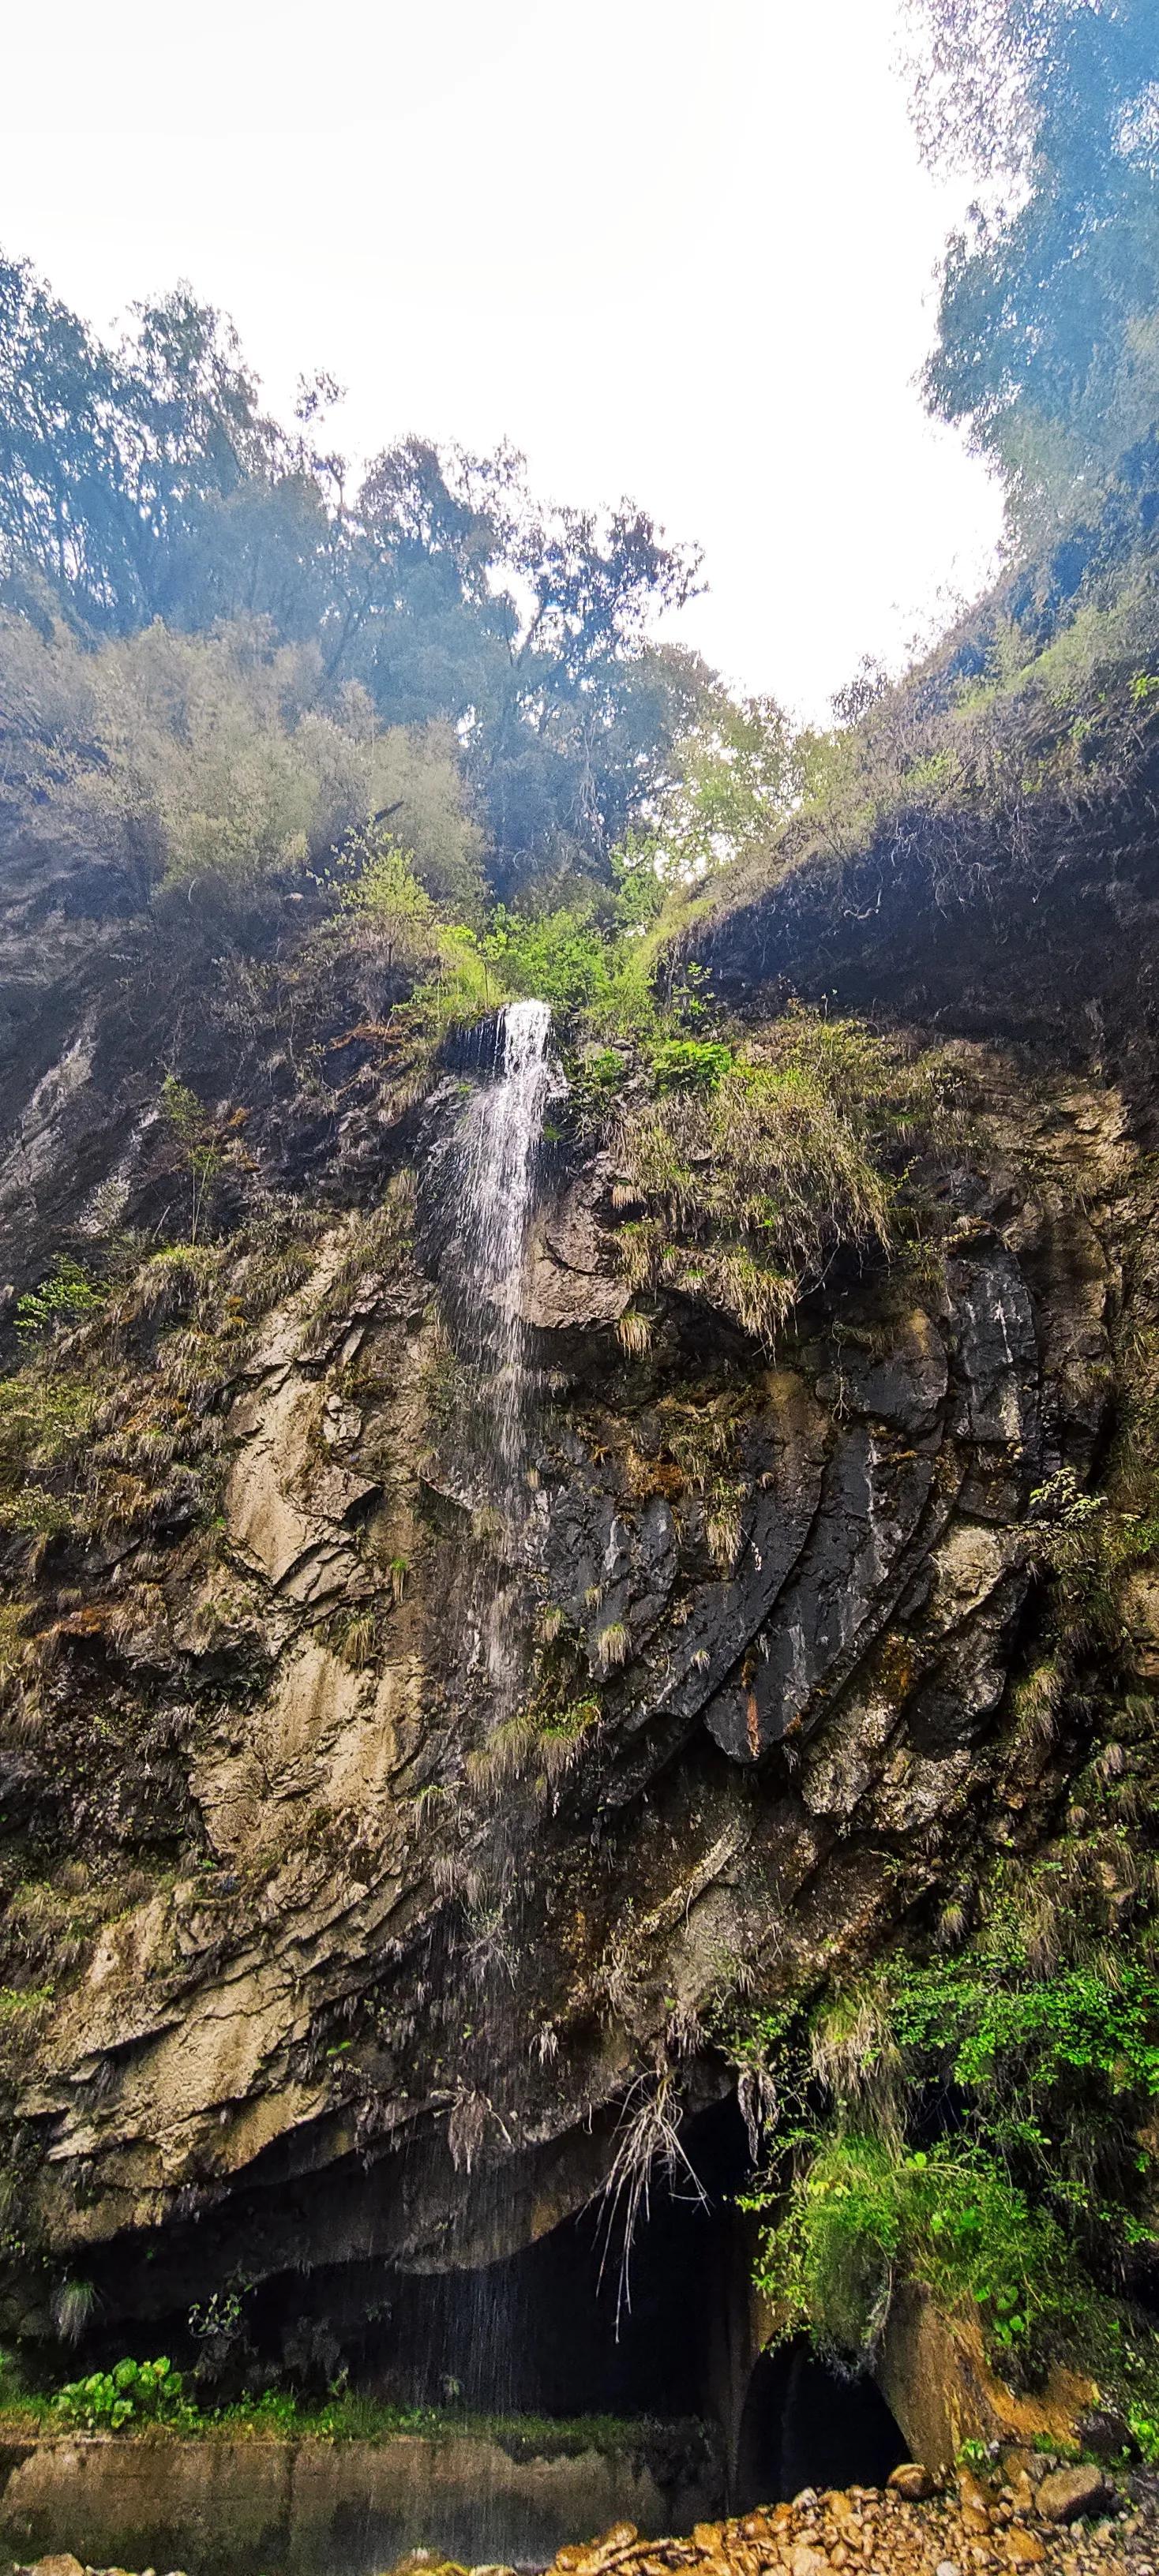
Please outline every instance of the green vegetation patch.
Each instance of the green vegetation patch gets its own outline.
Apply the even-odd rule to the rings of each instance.
[[[673,1041],[656,1050],[652,1091],[624,1103],[611,1134],[611,1153],[625,1176],[617,1195],[633,1212],[621,1226],[621,1248],[631,1289],[671,1287],[721,1306],[757,1337],[770,1343],[800,1296],[838,1250],[887,1254],[913,1229],[917,1199],[908,1184],[916,1155],[949,1129],[951,1084],[937,1057],[910,1058],[859,1023],[795,1010],[737,1051],[716,1043]]]

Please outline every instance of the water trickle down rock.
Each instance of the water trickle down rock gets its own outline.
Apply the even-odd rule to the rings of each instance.
[[[497,1018],[494,1079],[475,1091],[463,1123],[457,1160],[462,1194],[458,1236],[451,1262],[457,1336],[476,1366],[480,1404],[489,1428],[493,1497],[506,1513],[517,1511],[529,1392],[528,1334],[522,1311],[521,1291],[528,1246],[536,1153],[542,1131],[544,1109],[556,1083],[546,1053],[552,1015],[546,1002],[526,1000],[506,1005]]]
[[[493,1078],[473,1094],[459,1133],[456,1152],[457,1230],[446,1266],[453,1337],[471,1369],[485,1490],[502,1519],[501,1555],[524,1553],[529,1495],[525,1480],[533,1375],[523,1300],[538,1147],[546,1104],[557,1082],[547,1058],[551,1014],[547,1004],[532,1000],[507,1005],[498,1017]],[[512,1785],[498,1798],[476,1857],[465,1954],[473,2020],[489,2033],[491,2057],[501,2068],[515,2041],[517,1862],[524,1822]],[[499,1550],[481,1572],[474,1651],[467,1658],[486,1675],[493,1732],[514,1714],[519,1698],[525,1661]],[[468,2174],[487,2139],[510,2146],[512,2136],[487,2078],[487,2091],[461,2089],[449,2108],[448,2140],[454,2165]],[[500,2386],[512,2380],[513,2361],[503,2321],[491,2308],[487,2278],[470,2274],[463,2287],[474,2340],[487,2343]],[[503,2181],[495,2174],[483,2182],[483,2197],[503,2193]]]

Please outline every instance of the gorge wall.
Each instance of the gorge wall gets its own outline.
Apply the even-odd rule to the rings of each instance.
[[[290,934],[257,975],[234,955],[166,956],[133,919],[76,884],[46,890],[32,963],[27,886],[12,897],[25,991],[10,987],[3,1194],[15,1288],[42,1277],[50,1252],[138,1229],[97,1312],[71,1319],[51,1364],[92,1394],[21,1454],[59,1509],[8,1517],[4,1695],[5,2014],[0,2029],[9,2147],[3,2333],[51,2351],[70,2281],[92,2288],[91,2335],[151,2345],[215,2295],[263,2296],[270,2354],[331,2367],[368,2349],[402,2282],[513,2257],[558,2227],[736,2094],[751,2128],[769,2108],[742,2044],[752,2016],[853,1977],[906,1926],[963,1909],[993,1856],[1048,1849],[1091,1745],[1090,1690],[1044,1707],[1031,1690],[1043,1617],[1032,1498],[1063,1475],[1085,1488],[1111,1441],[1125,1355],[1139,1385],[1152,1369],[1154,1176],[1123,1094],[1096,1066],[954,1037],[945,1060],[963,1105],[957,1149],[929,1164],[929,1236],[896,1260],[836,1253],[769,1346],[704,1281],[658,1292],[646,1335],[633,1330],[623,1248],[635,1187],[606,1135],[564,1130],[539,1153],[518,1324],[531,1387],[516,1520],[498,1510],[480,1468],[479,1379],[445,1290],[462,1229],[462,1120],[494,1069],[460,1046],[415,1074],[390,1037],[391,976],[379,967],[302,991]],[[175,1016],[182,1076],[224,1110],[217,1224],[194,1243],[156,1112]],[[1143,1579],[1132,1594],[1140,1684],[1159,1670],[1155,1598]],[[773,1006],[732,976],[753,1039]]]

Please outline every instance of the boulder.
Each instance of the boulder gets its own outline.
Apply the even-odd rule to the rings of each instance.
[[[1058,2523],[1069,2523],[1084,2515],[1103,2510],[1110,2501],[1110,2491],[1103,2471],[1097,2463],[1081,2463],[1051,2472],[1041,2481],[1037,2495],[1038,2510],[1046,2520]]]
[[[930,2471],[923,2465],[917,2462],[907,2461],[897,2465],[890,2473],[887,2482],[889,2489],[911,2502],[922,2501],[932,2496],[936,2489],[936,2482]]]

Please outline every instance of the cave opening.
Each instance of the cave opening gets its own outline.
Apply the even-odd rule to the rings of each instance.
[[[406,2272],[362,2260],[274,2278],[255,2290],[246,2306],[251,2358],[286,2375],[312,2396],[343,2372],[353,2388],[386,2404],[566,2419],[604,2415],[673,2419],[718,2416],[728,2289],[737,2276],[735,2195],[749,2171],[743,2127],[734,2100],[715,2106],[688,2125],[688,2149],[697,2181],[654,2182],[624,2266],[623,2226],[605,2202],[587,2204],[516,2253],[474,2269]]]
[[[748,2143],[734,2094],[691,2119],[683,2134],[696,2180],[654,2180],[623,2272],[623,2226],[600,2200],[584,2205],[514,2253],[475,2268],[412,2271],[366,2255],[275,2273],[250,2288],[217,2340],[193,2346],[183,2318],[167,2321],[166,2342],[194,2372],[204,2401],[221,2403],[277,2385],[316,2403],[337,2386],[380,2409],[431,2410],[453,2431],[455,2418],[533,2418],[549,2428],[603,2417],[683,2430],[671,2453],[697,2465],[702,2503],[738,2511],[790,2497],[803,2487],[879,2483],[907,2452],[898,2426],[872,2380],[828,2367],[803,2339],[760,2353],[762,2326],[752,2292],[753,2223],[737,2202],[752,2173]]]
[[[883,2395],[869,2374],[842,2370],[816,2353],[803,2335],[762,2353],[755,2362],[739,2423],[731,2504],[736,2512],[793,2497],[802,2490],[882,2485],[892,2469],[909,2456],[907,2445]]]
[[[717,2272],[726,2222],[723,2212],[658,2195],[633,2245],[626,2290],[620,2287],[620,2246],[594,2210],[580,2211],[514,2257],[466,2273],[397,2277],[392,2286],[389,2334],[365,2341],[360,2362],[367,2384],[406,2381],[412,2402],[438,2404],[450,2398],[480,2412],[527,2413],[563,2418],[603,2414],[676,2417],[706,2414]]]

